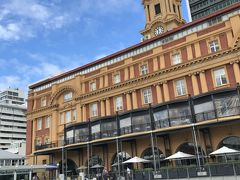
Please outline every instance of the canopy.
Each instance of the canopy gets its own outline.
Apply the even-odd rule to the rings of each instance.
[[[14,160],[25,159],[25,157],[20,155],[16,154],[3,150],[0,149],[0,160]]]
[[[104,166],[97,164],[91,167],[93,169],[103,168]]]
[[[134,157],[124,162],[123,163],[123,164],[132,163],[147,163],[151,161],[147,160],[134,156],[136,157]]]
[[[240,151],[226,147],[227,146],[224,146],[219,149],[209,154],[212,155],[222,155],[231,154],[240,153]]]
[[[85,166],[80,166],[80,167],[76,169],[80,170],[84,170],[88,168]]]
[[[194,158],[194,155],[181,152],[182,151],[178,151],[178,152],[164,159],[167,160],[182,159],[190,159]]]

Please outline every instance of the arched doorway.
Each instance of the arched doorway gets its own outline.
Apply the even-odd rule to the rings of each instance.
[[[121,172],[122,170],[126,170],[127,168],[127,167],[131,169],[133,168],[133,165],[131,164],[123,164],[121,163],[127,160],[132,158],[131,157],[126,151],[122,151],[124,152],[119,152],[117,157],[117,152],[113,157],[112,162],[111,167],[112,165],[112,170],[115,171],[119,170],[118,169],[118,157],[119,159],[119,163]]]
[[[143,164],[144,168],[154,168],[154,159],[152,151],[152,148],[150,147],[146,149],[142,152],[141,158],[151,161],[150,163],[145,163]],[[156,162],[156,167],[159,168],[163,166],[166,166],[167,165],[167,161],[163,161],[165,158],[165,156],[161,150],[155,147],[154,149],[154,153]]]
[[[77,166],[73,160],[69,159],[67,159],[67,163],[66,165],[66,161],[64,161],[63,168],[64,166],[64,170],[65,174],[67,169],[67,174],[68,176],[77,175],[77,171],[75,170],[77,170]],[[60,161],[59,164],[59,171],[61,175],[62,173],[62,161]],[[67,165],[67,167],[65,166]]]
[[[102,172],[103,168],[103,160],[97,155],[92,155],[94,156],[90,157],[89,162],[89,169],[90,167],[89,171],[90,175],[94,175],[99,174]],[[100,165],[102,167],[96,168],[94,168],[92,167],[96,165]],[[88,162],[87,160],[85,164],[86,166],[87,168],[88,166]]]
[[[195,144],[190,142],[189,142],[181,144],[177,149],[176,152],[181,151],[181,152],[197,156],[197,152],[195,146]],[[192,158],[194,159],[188,159],[178,160],[176,161],[176,165],[195,165],[197,164],[196,157]],[[200,164],[204,164],[204,154],[205,154],[203,150],[199,145],[198,147],[198,151],[200,160]]]
[[[220,143],[219,142],[218,149],[224,146],[225,146],[232,149],[239,150],[240,152],[240,137],[235,136],[232,136],[224,138]],[[232,161],[230,160],[235,161],[240,160],[240,154],[236,155],[232,155],[224,157],[218,157],[218,161],[224,162],[226,159],[224,158],[227,158],[228,161]]]

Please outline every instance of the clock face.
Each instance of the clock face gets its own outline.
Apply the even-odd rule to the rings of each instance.
[[[164,28],[161,26],[157,26],[154,31],[154,34],[157,35],[158,35],[164,32]]]

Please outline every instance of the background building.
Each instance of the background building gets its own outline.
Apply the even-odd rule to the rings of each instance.
[[[192,20],[195,20],[203,17],[213,13],[217,11],[225,8],[235,3],[240,2],[240,0],[188,0],[190,7],[191,14]]]
[[[197,158],[182,162],[183,165],[199,165],[193,168],[196,176],[196,169],[201,169],[201,165],[206,163],[204,157],[218,148],[224,146],[240,150],[240,120],[239,97],[240,69],[239,65],[240,33],[240,2],[191,23],[183,25],[180,10],[178,10],[179,0],[164,1],[160,0],[142,0],[146,17],[146,26],[142,33],[144,37],[151,35],[147,40],[86,65],[36,83],[29,87],[27,122],[27,150],[28,162],[33,164],[52,163],[59,163],[60,172],[70,172],[75,175],[77,167],[88,166],[88,173],[94,173],[92,166],[99,164],[106,167],[110,170],[116,170],[115,163],[137,156],[151,160],[146,166],[153,167],[154,171],[158,168],[170,166],[172,164],[161,160],[179,151],[190,154],[194,154]],[[127,168],[122,164],[121,171]],[[168,174],[175,176],[176,171]],[[234,160],[239,160],[240,156],[236,156]],[[224,170],[218,171],[224,175]],[[181,164],[176,161],[175,166]],[[166,172],[163,177],[167,177]]]
[[[26,141],[26,115],[25,117],[26,110],[26,106],[23,92],[21,90],[17,89],[10,89],[10,88],[2,92],[0,92],[0,148],[3,149],[8,149],[13,142],[16,141],[22,140]]]

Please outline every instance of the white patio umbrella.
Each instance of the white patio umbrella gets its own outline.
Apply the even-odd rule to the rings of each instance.
[[[151,161],[141,158],[140,158],[136,156],[128,160],[123,162],[123,164],[134,163],[148,163]]]
[[[181,152],[182,151],[178,151],[178,152],[164,159],[166,160],[170,160],[185,159],[191,159],[195,157],[194,155]]]
[[[227,155],[233,155],[239,153],[240,153],[240,151],[226,147],[227,146],[225,146],[221,147],[222,148],[215,150],[217,151],[214,151],[208,155],[213,156],[213,155],[216,156],[224,156],[227,163]]]
[[[92,165],[91,169],[97,169],[105,167],[104,166],[97,164],[93,166]]]
[[[213,152],[209,154],[212,155],[224,155],[229,154],[227,155],[232,154],[240,153],[240,151],[226,147],[227,146],[225,146],[221,147],[222,148],[215,150],[217,151],[213,151]]]

